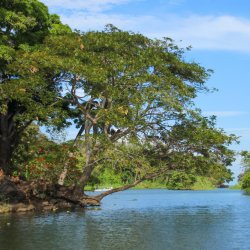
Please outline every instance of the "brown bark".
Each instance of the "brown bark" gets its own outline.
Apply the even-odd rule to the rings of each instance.
[[[80,188],[76,189],[80,192],[76,192],[73,188],[68,187],[50,183],[45,181],[39,180],[31,182],[23,181],[17,178],[3,176],[0,180],[0,194],[6,198],[9,202],[8,206],[8,212],[24,212],[28,211],[65,209],[89,206],[99,206],[103,198],[113,193],[126,190],[137,185],[145,180],[151,179],[156,177],[168,171],[167,169],[161,169],[156,172],[147,174],[140,179],[131,184],[126,185],[104,192],[99,195],[95,196],[90,196],[83,194]],[[0,202],[0,214],[1,212],[1,206],[5,204]]]
[[[69,160],[67,159],[66,159],[63,170],[59,176],[58,181],[58,185],[59,185],[63,186],[65,182],[65,180],[67,176],[69,164]],[[74,142],[72,146],[73,149],[77,144],[80,137],[84,131],[85,127],[86,126],[82,126],[79,131],[76,137],[75,138]],[[72,152],[68,152],[68,157],[73,157],[73,153]]]
[[[9,120],[7,115],[1,115],[0,120],[0,167],[4,172],[7,175],[11,174],[10,163],[13,151],[13,138],[11,134],[13,126],[12,123],[14,122]]]
[[[0,113],[0,169],[2,169],[6,175],[11,175],[12,171],[11,166],[11,161],[13,154],[14,151],[17,147],[20,141],[21,136],[23,132],[32,122],[32,120],[28,120],[21,123],[14,121],[14,118],[17,113],[22,112],[19,110],[15,110],[16,108],[16,104],[14,103],[9,103],[8,108],[6,112],[6,114]]]
[[[91,147],[92,149],[92,144],[90,136],[90,130],[92,126],[92,122],[91,124],[87,119],[85,122],[85,153],[86,159],[85,164],[82,171],[82,175],[80,179],[79,180],[79,184],[84,188],[85,185],[88,180],[89,180],[94,167],[93,163],[92,165],[91,162],[91,158],[93,151],[92,153]]]
[[[6,175],[9,175],[11,172],[10,162],[11,158],[11,149],[10,142],[5,138],[3,138],[0,142],[0,169],[2,169]]]
[[[82,175],[81,176],[78,182],[78,186],[79,184],[84,190],[84,188],[89,180],[91,176],[92,172],[98,163],[105,159],[109,159],[107,157],[101,158],[103,159],[95,160],[91,160],[91,157],[94,158],[100,150],[100,146],[101,145],[97,144],[94,149],[90,152],[89,157],[87,157],[86,163],[83,169]]]
[[[97,200],[101,201],[105,196],[107,196],[116,192],[124,191],[133,187],[142,182],[143,182],[142,178],[141,180],[138,180],[131,184],[130,184],[116,188],[106,191],[100,194],[101,195],[94,196]]]
[[[156,172],[144,175],[143,177],[133,183],[116,188],[106,191],[96,196],[89,196],[83,193],[82,188],[76,186],[75,188],[62,187],[62,186],[58,189],[54,195],[54,198],[63,199],[69,202],[71,202],[83,207],[88,205],[95,206],[99,206],[102,199],[107,196],[111,194],[129,189],[133,187],[146,180],[150,180],[154,178],[159,176],[164,173],[169,172],[169,170],[165,168],[163,168],[156,171]]]
[[[63,186],[67,175],[68,169],[70,162],[67,158],[66,161],[64,165],[64,168],[59,177],[58,182],[59,185]],[[71,157],[69,158],[73,157],[73,153],[71,152],[69,152],[68,157]]]
[[[126,185],[116,188],[109,190],[104,192],[99,195],[98,195],[94,197],[100,201],[106,196],[116,192],[124,191],[133,187],[134,187],[140,183],[146,180],[149,180],[159,176],[164,173],[169,171],[168,170],[164,168],[154,173],[148,174],[144,176],[140,179],[135,181],[134,183]]]

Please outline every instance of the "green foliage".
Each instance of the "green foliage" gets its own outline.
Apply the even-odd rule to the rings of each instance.
[[[196,179],[195,175],[191,174],[189,174],[182,172],[176,172],[175,170],[175,172],[171,174],[170,178],[168,179],[167,188],[170,189],[175,189],[179,190],[184,189],[191,189],[196,180]]]
[[[228,135],[222,130],[215,128],[215,118],[203,118],[199,111],[194,109],[193,100],[200,91],[207,92],[208,90],[204,84],[211,72],[205,69],[198,64],[186,62],[183,58],[184,50],[175,45],[171,39],[153,40],[138,34],[122,31],[110,24],[103,32],[88,32],[81,34],[75,34],[46,40],[47,49],[52,52],[51,56],[65,58],[64,68],[68,73],[61,78],[62,84],[67,91],[61,98],[71,104],[72,118],[83,134],[85,159],[91,162],[99,162],[94,168],[88,166],[88,162],[83,164],[83,175],[89,172],[89,168],[95,173],[95,168],[112,168],[122,174],[122,181],[129,183],[141,178],[147,173],[156,172],[163,168],[168,172],[173,170],[211,177],[215,182],[220,183],[231,180],[232,173],[227,169],[234,159],[234,152],[228,149],[228,145],[237,139],[234,135]],[[86,176],[85,180],[90,180],[91,176]]]
[[[241,190],[242,188],[242,184],[240,183],[238,183],[232,186],[229,186],[229,189],[234,190]]]
[[[211,190],[216,188],[216,184],[215,186],[214,184],[208,177],[198,176],[197,175],[195,183],[191,186],[191,189],[194,190]]]
[[[61,25],[60,18],[56,15],[50,15],[47,7],[42,3],[36,0],[2,0],[0,4],[0,29],[2,33],[1,42],[9,46],[13,46],[17,48],[21,44],[25,44],[34,45],[42,42],[45,36],[46,36],[50,33],[57,34],[66,33],[70,32],[70,28],[66,25]],[[9,43],[11,40],[11,44]]]
[[[249,171],[250,169],[250,152],[246,151],[242,151],[241,153],[242,159],[242,165],[244,166],[245,170],[245,171]]]
[[[156,178],[158,179],[148,180],[143,182],[139,184],[135,187],[133,188],[136,189],[166,189],[166,183],[161,180],[162,179]]]
[[[196,176],[192,174],[190,174],[175,172],[171,177],[157,178],[150,180],[145,181],[137,185],[134,189],[148,189],[146,188],[155,189],[160,189],[181,190],[211,190],[216,188],[216,185],[207,177],[200,176]],[[122,173],[116,173],[111,169],[107,169],[102,173],[94,174],[94,175],[89,182],[85,190],[93,190],[97,188],[103,188],[114,187],[112,188],[123,186],[123,185],[133,183],[133,180],[129,181],[124,181],[121,177]]]
[[[241,153],[242,159],[242,164],[244,167],[244,171],[239,177],[239,181],[241,185],[241,190],[242,188],[245,192],[245,193],[249,195],[250,193],[250,152],[246,151],[242,151]]]
[[[61,35],[68,34],[72,33],[72,32],[69,26],[61,23],[60,18],[58,15],[54,14],[50,15],[50,26],[49,33],[53,35]]]
[[[106,186],[107,185],[114,186],[112,185],[119,184],[117,185],[122,184],[122,182],[121,177],[119,173],[115,173],[115,171],[111,169],[105,169],[102,173],[98,175],[98,179],[101,184]]]
[[[187,171],[191,169],[201,175],[213,176],[216,181],[222,182],[231,180],[231,173],[226,168],[234,160],[234,153],[226,147],[237,138],[233,135],[227,136],[223,130],[216,129],[214,118],[202,118],[199,112],[193,109],[193,98],[201,91],[208,91],[204,83],[211,73],[198,64],[186,62],[183,58],[184,50],[177,47],[171,39],[153,40],[138,34],[122,31],[109,24],[103,32],[89,32],[47,39],[45,44],[53,57],[60,58],[59,62],[65,58],[63,66],[68,73],[61,78],[62,83],[68,91],[62,98],[71,104],[72,116],[76,125],[84,131],[85,153],[92,156],[91,161],[98,161],[102,159],[104,168],[109,165],[125,174],[128,183],[142,176],[146,173],[156,171],[164,166],[166,170],[173,164],[175,170]],[[136,148],[123,147],[119,140]],[[91,154],[98,143],[99,147],[95,154]],[[77,94],[84,92],[84,96]],[[117,164],[117,159],[121,159]],[[83,167],[83,172],[87,167]]]
[[[57,100],[59,89],[55,81],[56,76],[61,72],[52,66],[55,60],[45,48],[42,44],[47,36],[51,36],[67,34],[71,33],[70,28],[66,25],[61,24],[60,19],[57,15],[50,15],[46,6],[42,3],[36,0],[4,0],[0,2],[0,122],[2,125],[0,127],[0,165],[8,175],[14,170],[11,164],[11,160],[17,148],[23,133],[30,124],[36,120],[40,123],[52,124],[59,127],[67,124],[64,110],[66,106]]]
[[[238,138],[233,135],[228,135],[222,130],[216,128],[214,118],[202,117],[200,111],[194,108],[194,98],[201,92],[208,92],[205,82],[212,72],[193,62],[187,62],[184,57],[185,49],[180,48],[169,38],[158,40],[148,38],[140,34],[123,31],[111,25],[107,25],[103,31],[72,32],[67,25],[62,25],[58,16],[49,14],[46,6],[35,0],[5,0],[0,3],[0,30],[2,35],[0,43],[0,118],[2,124],[11,124],[0,130],[0,160],[6,153],[1,146],[5,138],[10,138],[7,157],[20,154],[27,165],[23,166],[29,178],[49,178],[54,182],[65,166],[81,173],[79,184],[83,187],[87,184],[108,181],[114,183],[132,183],[154,173],[160,174],[165,178],[170,175],[172,188],[179,189],[191,187],[197,175],[209,177],[217,184],[231,180],[231,173],[227,168],[234,159],[234,152],[227,147]],[[81,152],[76,154],[72,162],[67,159],[71,148],[51,142],[43,138],[36,146],[29,147],[34,157],[25,154],[25,144],[20,143],[21,138],[25,138],[25,132],[34,119],[40,123],[60,129],[72,123],[79,129],[80,147]],[[4,132],[11,130],[11,137]]]
[[[242,189],[249,189],[250,187],[250,173],[248,170],[243,176],[241,179],[242,185]]]
[[[13,45],[16,46],[23,43],[34,44],[39,43],[48,32],[49,27],[50,23],[48,10],[46,6],[40,2],[36,0],[2,0],[0,6],[0,11],[1,15],[0,22],[0,28],[3,33],[2,42],[7,43],[11,40]]]
[[[68,184],[73,183],[79,175],[79,171],[76,166],[78,162],[77,155],[77,150],[68,143],[64,143],[58,144],[53,141],[49,140],[45,135],[40,132],[38,126],[33,124],[34,125],[29,126],[25,132],[22,136],[21,140],[17,149],[12,159],[15,170],[13,173],[13,175],[19,176],[28,180],[34,180],[41,179],[50,181],[56,183],[60,174],[63,170],[63,167],[66,160],[68,161],[69,171],[68,170],[67,180],[66,180]],[[72,153],[71,157],[68,156],[69,152]]]
[[[26,178],[30,180],[35,180],[39,179],[48,180],[54,183],[56,183],[60,174],[63,169],[63,165],[65,161],[68,150],[64,145],[58,145],[52,142],[46,142],[46,147],[42,147],[44,143],[40,143],[39,146],[31,150],[31,152],[34,156],[26,163],[24,167],[21,168],[21,171],[25,171],[24,173]],[[76,159],[72,157],[73,158],[69,159],[70,169],[72,169],[76,164]]]

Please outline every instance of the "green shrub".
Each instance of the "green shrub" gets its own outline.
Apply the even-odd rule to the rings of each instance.
[[[245,192],[246,194],[250,194],[250,171],[246,172],[243,176],[241,180],[242,184],[242,188]]]
[[[195,175],[182,172],[174,172],[170,177],[167,184],[167,188],[170,189],[176,190],[191,189],[192,185],[195,183],[196,179]]]

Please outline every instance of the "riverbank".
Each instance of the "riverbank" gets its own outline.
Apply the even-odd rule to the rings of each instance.
[[[41,180],[33,181],[25,181],[11,177],[4,176],[0,178],[0,213],[21,212],[38,211],[55,211],[59,209],[63,209],[64,210],[69,209],[82,208],[90,205],[96,206],[100,205],[101,198],[95,197],[91,197],[83,194],[79,188],[73,188],[65,186],[62,186]]]
[[[206,178],[200,177],[198,177],[196,182],[192,185],[188,187],[180,188],[176,188],[176,190],[213,190],[217,188],[216,186],[212,184],[213,183]],[[157,180],[153,181],[145,181],[130,189],[136,190],[147,189],[164,189],[173,190],[173,188],[168,188],[168,186],[164,183]],[[85,189],[87,191],[94,191],[98,189],[107,189],[111,187],[113,188],[117,188],[124,185],[124,183],[115,183],[109,182],[107,183],[102,183],[95,186],[86,186]]]
[[[75,207],[76,206],[68,202],[63,201],[59,202],[55,200],[53,201],[32,201],[28,203],[21,203],[23,202],[17,203],[13,203],[15,204],[1,202],[0,205],[0,214],[7,213],[16,213],[37,212],[41,212],[52,211],[63,210],[74,209]]]
[[[95,191],[99,190],[99,192],[92,196],[88,196],[87,194],[83,194],[80,189],[76,194],[74,189],[65,186],[61,186],[40,180],[41,181],[32,182],[24,181],[10,177],[5,177],[0,180],[0,213],[12,213],[39,211],[45,211],[68,210],[90,206],[99,206],[103,197],[110,194],[108,190],[118,188],[125,185],[122,183],[108,183],[96,186],[88,186],[84,191]],[[196,182],[191,186],[183,188],[170,188],[165,184],[157,180],[151,181],[145,181],[132,188],[134,190],[152,189],[179,190],[212,190],[217,188],[206,178],[198,177]]]
[[[237,183],[239,184],[232,185],[234,186],[229,186],[229,189],[232,190],[241,190],[242,188],[241,184]]]

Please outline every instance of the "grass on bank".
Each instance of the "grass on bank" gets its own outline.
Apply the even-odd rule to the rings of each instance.
[[[191,190],[212,190],[216,188],[211,181],[210,182],[207,178],[203,177],[197,177],[196,182],[191,186]]]
[[[232,190],[241,190],[242,188],[241,183],[238,183],[232,186],[229,186],[229,189]]]
[[[215,187],[211,181],[204,177],[197,177],[196,182],[192,185],[190,187],[182,188],[182,190],[212,190],[217,188]],[[168,189],[166,183],[164,183],[158,180],[153,180],[155,181],[147,180],[149,181],[145,181],[132,188],[132,189],[136,190],[143,189]],[[122,183],[117,183],[119,182],[114,183],[110,182],[105,182],[107,183],[101,183],[97,185],[91,186],[89,185],[85,187],[85,190],[88,191],[93,191],[97,189],[113,188],[117,188],[126,184]]]

